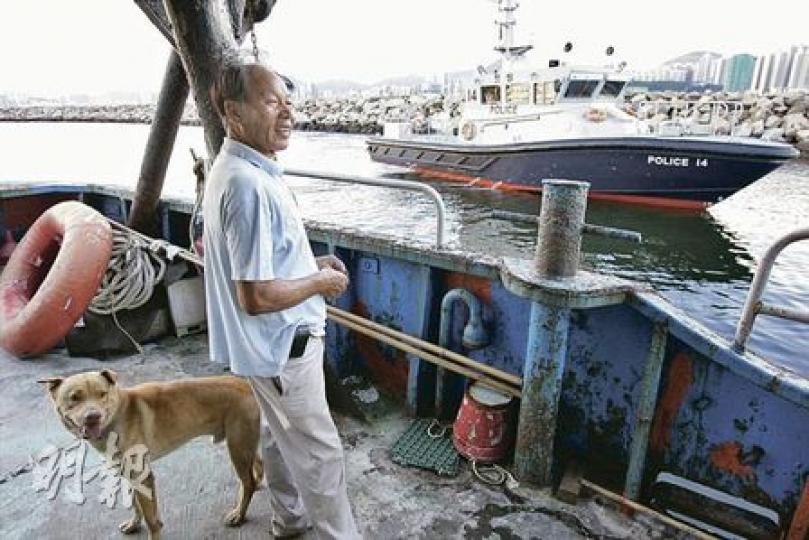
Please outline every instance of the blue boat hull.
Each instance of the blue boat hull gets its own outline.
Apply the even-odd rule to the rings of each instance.
[[[757,141],[710,138],[621,137],[613,138],[563,140],[500,146],[480,146],[432,142],[426,139],[401,140],[380,138],[369,139],[368,147],[371,158],[376,161],[457,175],[457,179],[478,178],[524,188],[539,188],[543,179],[558,178],[589,181],[593,193],[619,196],[638,196],[668,198],[707,202],[716,202],[733,194],[799,154],[790,145]]]
[[[655,294],[612,276],[588,274],[566,282],[536,280],[531,261],[440,249],[420,243],[332,226],[310,224],[308,232],[315,255],[335,250],[346,263],[351,277],[349,292],[338,299],[335,307],[435,344],[442,315],[452,318],[448,347],[490,367],[522,378],[524,395],[539,390],[559,399],[553,451],[539,460],[533,446],[518,446],[517,451],[560,472],[571,459],[587,465],[588,474],[618,492],[633,471],[642,501],[654,492],[659,473],[673,474],[773,510],[781,517],[778,527],[786,529],[793,517],[809,513],[809,382],[804,376],[785,370],[753,354],[736,352],[725,340]],[[399,396],[411,410],[429,416],[435,402],[435,366],[354,331],[332,320],[327,331],[327,362],[339,378],[365,373],[388,395]],[[20,236],[46,208],[59,201],[81,199],[115,221],[125,221],[132,195],[113,188],[62,185],[0,188],[0,238],[9,230]],[[467,318],[464,308],[442,314],[443,299],[451,291],[462,287],[482,302],[489,341],[477,350],[467,350],[460,337]],[[162,201],[159,212],[164,238],[179,245],[186,243],[192,202]],[[446,401],[459,401],[466,381],[456,378],[445,387]],[[543,343],[553,343],[558,363],[539,364]],[[558,342],[540,339],[549,328],[562,329]],[[560,379],[545,385],[540,374],[552,367]],[[648,376],[654,358],[658,376]],[[12,484],[0,482],[0,494]],[[652,347],[661,335],[665,345]],[[537,441],[549,435],[537,432]]]

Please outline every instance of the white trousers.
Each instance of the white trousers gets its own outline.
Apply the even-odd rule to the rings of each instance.
[[[269,487],[273,517],[273,530],[278,534],[302,530],[311,524],[318,539],[360,539],[347,495],[342,445],[326,401],[323,367],[324,338],[310,337],[303,355],[287,362],[280,376],[280,393],[273,378],[248,377],[262,411],[262,438],[261,447],[266,479]]]

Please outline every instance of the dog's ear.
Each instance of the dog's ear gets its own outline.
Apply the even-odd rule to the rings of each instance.
[[[38,383],[47,385],[47,388],[50,394],[53,396],[57,390],[64,380],[64,377],[52,377],[50,378],[37,380],[36,382]]]
[[[106,379],[110,386],[114,386],[117,381],[117,373],[109,369],[105,369],[100,372],[100,375],[105,379]]]

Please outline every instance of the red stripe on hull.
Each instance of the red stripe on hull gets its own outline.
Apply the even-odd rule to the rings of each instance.
[[[630,195],[596,192],[589,192],[589,199],[659,208],[678,210],[701,211],[710,206],[709,202],[651,196]],[[427,167],[415,166],[413,172],[423,177],[440,179],[442,180],[510,192],[541,193],[541,187],[516,184],[479,177],[475,177],[462,173],[438,170]]]

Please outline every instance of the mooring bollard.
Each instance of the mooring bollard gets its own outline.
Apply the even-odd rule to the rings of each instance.
[[[539,220],[538,239],[535,257],[538,272],[542,278],[562,278],[575,276],[578,268],[583,228],[587,203],[587,195],[590,183],[585,182],[558,180],[545,180],[542,184],[542,200]]]
[[[515,453],[516,474],[520,480],[542,485],[549,485],[552,479],[553,451],[562,381],[567,353],[570,308],[553,306],[532,302],[527,346],[523,372],[523,389]],[[587,201],[588,183],[562,180],[545,180],[543,184],[542,204],[540,213],[538,239],[535,260],[538,273],[542,279],[573,278],[578,269],[582,233]]]

